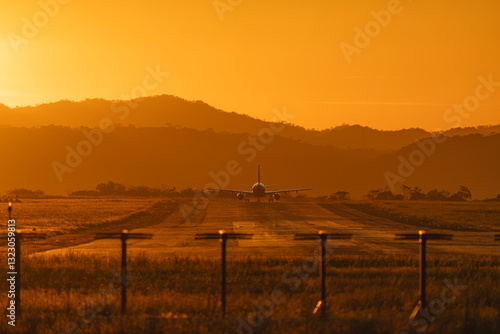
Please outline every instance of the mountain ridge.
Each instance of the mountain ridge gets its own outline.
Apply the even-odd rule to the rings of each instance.
[[[159,95],[138,100],[125,101],[121,100],[89,99],[80,102],[66,100],[26,107],[10,108],[4,105],[0,105],[0,112],[1,126],[27,127],[55,125],[75,127],[83,126],[96,127],[102,119],[109,119],[118,125],[133,125],[137,127],[154,127],[159,126],[192,128],[198,130],[206,130],[211,129],[216,132],[247,133],[255,135],[264,128],[268,126],[269,122],[256,118],[247,115],[224,111],[213,107],[202,101],[190,101],[171,95]],[[379,130],[359,125],[342,125],[321,130],[309,129],[293,124],[287,123],[280,135],[287,138],[296,139],[316,145],[330,145],[340,148],[372,149],[388,152],[397,150],[420,139],[429,137],[431,133],[419,128],[413,128],[397,130]],[[500,125],[450,129],[443,133],[448,136],[463,135],[478,133],[487,135],[496,133],[500,133]]]

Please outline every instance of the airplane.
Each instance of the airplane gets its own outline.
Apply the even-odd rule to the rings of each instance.
[[[281,197],[280,193],[286,193],[294,191],[298,192],[299,191],[311,190],[312,188],[289,189],[283,190],[276,190],[266,191],[266,187],[260,180],[260,163],[258,166],[258,179],[256,184],[250,185],[241,185],[244,186],[250,187],[253,189],[250,191],[240,190],[224,189],[210,188],[207,190],[218,191],[236,193],[237,199],[242,200],[249,201],[248,195],[252,195],[257,198],[260,203],[260,198],[269,195],[269,202],[273,202],[274,199],[278,201]],[[267,187],[277,186],[277,184],[273,185],[268,185]]]

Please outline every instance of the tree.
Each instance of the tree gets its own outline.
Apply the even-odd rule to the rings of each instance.
[[[99,194],[94,190],[78,190],[70,193],[69,196],[98,196]]]
[[[443,190],[437,191],[439,190],[435,189],[430,191],[427,193],[427,199],[433,201],[445,201],[449,200],[450,193],[447,191]]]
[[[384,190],[386,191],[379,192],[376,197],[377,200],[402,200],[404,199],[403,195],[400,194],[396,195],[391,192],[393,191],[388,190]]]
[[[466,201],[467,199],[471,199],[471,194],[470,190],[466,187],[464,186],[460,186],[458,191],[450,197],[450,200],[459,201]]]
[[[189,198],[190,197],[194,197],[195,195],[195,191],[191,188],[187,188],[180,191],[180,195],[181,197],[185,197]]]
[[[348,200],[350,199],[350,195],[349,192],[343,191],[337,191],[335,194],[338,200]]]
[[[378,189],[369,191],[367,195],[364,196],[368,198],[368,199],[379,200],[402,200],[404,199],[403,195],[399,194],[397,195],[393,194],[391,190],[385,189],[380,188]]]
[[[488,202],[500,202],[500,194],[496,194],[498,195],[494,198],[488,198],[483,200],[483,201]]]
[[[404,200],[408,200],[410,196],[411,187],[404,185],[402,185],[401,188],[403,192]]]
[[[332,194],[327,198],[330,200],[338,200],[338,196],[337,198],[336,194]]]
[[[96,190],[100,195],[120,195],[124,193],[126,189],[126,187],[122,184],[117,183],[110,181],[106,182],[108,183],[101,183],[97,185]]]
[[[410,194],[410,200],[424,200],[427,198],[426,194],[422,193],[422,189],[417,187],[415,187],[411,189]]]
[[[377,199],[378,194],[384,190],[380,188],[381,189],[371,190],[366,194],[368,195],[365,195],[366,198],[374,200]]]
[[[45,196],[45,193],[41,190],[33,190],[22,188],[17,188],[7,192],[8,195],[25,198],[39,198]]]

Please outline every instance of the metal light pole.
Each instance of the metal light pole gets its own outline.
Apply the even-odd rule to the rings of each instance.
[[[127,262],[126,241],[128,237],[128,231],[124,230],[122,233],[121,237],[122,245],[122,266],[121,275],[122,297],[122,305],[121,312],[123,316],[126,312],[126,289],[127,285],[126,280],[126,271],[127,273],[126,266]]]
[[[254,234],[233,233],[227,233],[221,229],[218,233],[201,233],[195,235],[195,239],[200,240],[221,240],[221,305],[223,317],[225,317],[226,313],[226,245],[228,239],[251,239]]]
[[[21,239],[27,239],[46,238],[46,234],[25,232],[21,233],[15,232],[15,247],[14,245],[15,258],[14,268],[13,272],[9,264],[9,271],[7,274],[15,277],[15,291],[14,296],[15,304],[17,319],[20,320],[22,311],[21,293],[22,289],[21,268],[21,262],[22,258],[21,253]],[[6,240],[10,238],[8,233],[0,233],[0,239],[6,239]],[[9,206],[9,213],[12,211],[11,206]],[[10,219],[10,213],[9,216]]]
[[[226,250],[227,238],[227,234],[223,233],[221,235],[221,304],[223,315],[224,317],[226,313]]]
[[[416,317],[418,313],[423,312],[427,313],[426,308],[427,308],[426,295],[426,248],[427,240],[451,240],[454,235],[448,234],[428,233],[422,229],[417,233],[410,233],[396,234],[396,240],[419,240],[420,247],[419,278],[420,299],[409,318],[412,319]]]
[[[314,315],[321,308],[321,317],[326,317],[326,311],[327,307],[326,298],[326,261],[327,257],[326,252],[326,243],[327,239],[343,239],[343,240],[352,238],[352,234],[336,233],[325,233],[321,231],[317,234],[296,234],[294,240],[316,240],[319,238],[321,242],[321,298],[318,302],[313,312]]]
[[[321,296],[321,310],[322,316],[326,316],[326,274],[327,276],[326,269],[326,254],[325,245],[327,237],[327,235],[320,232],[321,242]]]
[[[126,309],[127,297],[126,293],[127,283],[126,279],[127,267],[127,252],[126,241],[129,239],[152,239],[154,234],[136,233],[129,233],[128,230],[124,230],[120,233],[100,233],[96,234],[95,239],[121,239],[122,243],[122,258],[121,265],[122,263],[121,274],[121,313],[123,317],[126,313]]]

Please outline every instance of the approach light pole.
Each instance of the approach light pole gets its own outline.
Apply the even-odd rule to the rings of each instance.
[[[319,238],[321,242],[321,298],[318,302],[314,310],[313,309],[313,314],[316,314],[319,309],[321,309],[321,318],[326,317],[327,304],[326,301],[326,277],[327,273],[326,264],[327,257],[326,252],[326,243],[327,239],[338,240],[344,240],[352,238],[352,234],[338,233],[326,233],[320,230],[318,234],[296,234],[294,240],[316,240]]]
[[[126,313],[126,309],[127,297],[126,295],[127,279],[126,275],[127,271],[127,252],[126,241],[129,239],[152,239],[154,234],[138,233],[131,233],[130,234],[128,230],[124,230],[120,233],[100,233],[96,234],[95,239],[121,239],[122,243],[122,255],[121,282],[121,295],[122,299],[121,304],[121,313],[123,317]]]
[[[427,240],[451,240],[453,236],[452,234],[448,234],[428,233],[422,229],[417,233],[408,233],[396,234],[396,240],[419,240],[420,247],[419,278],[420,299],[409,318],[414,319],[418,313],[427,313],[426,290],[426,248]]]
[[[22,305],[21,300],[22,300],[21,295],[22,288],[21,269],[22,256],[21,247],[21,240],[25,239],[46,238],[46,234],[26,232],[17,232],[16,229],[17,228],[15,220],[12,219],[12,203],[9,201],[8,208],[9,219],[8,222],[8,233],[0,233],[0,239],[6,239],[9,248],[8,250],[8,254],[13,254],[12,257],[8,255],[8,275],[15,278],[13,280],[9,280],[10,284],[15,287],[14,295],[15,315],[18,320],[21,318]],[[9,305],[6,307],[10,307],[12,301],[8,301]],[[14,249],[14,253],[10,252],[11,247]]]
[[[224,318],[226,314],[226,244],[228,239],[251,239],[254,234],[233,233],[227,233],[223,230],[220,230],[219,233],[204,233],[196,234],[195,237],[196,240],[221,240],[221,302],[222,314]]]

